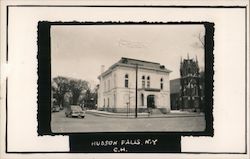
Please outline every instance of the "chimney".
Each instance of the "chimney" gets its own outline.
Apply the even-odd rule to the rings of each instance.
[[[105,70],[105,65],[101,65],[101,75]]]

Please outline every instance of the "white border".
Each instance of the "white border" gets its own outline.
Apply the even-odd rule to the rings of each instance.
[[[222,5],[246,5],[249,3],[244,1],[237,2],[239,1],[222,1],[218,2],[212,1],[207,1],[203,2],[199,1],[170,1],[172,2],[166,1],[157,2],[153,1],[139,1],[141,2],[135,1],[122,1],[118,3],[114,1],[105,1],[105,3],[102,1],[76,1],[72,2],[64,1],[47,1],[43,2],[39,1],[2,1],[1,4],[1,64],[1,95],[1,130],[5,130],[5,107],[3,107],[5,104],[5,77],[7,77],[9,73],[10,68],[6,62],[5,64],[5,58],[6,43],[5,39],[6,31],[6,6],[9,5],[49,5],[47,4],[54,5],[73,5],[71,4],[78,5],[100,5],[98,4],[107,5],[139,5],[143,4],[150,5],[212,5],[210,6],[217,5],[215,6]],[[230,154],[222,155],[224,154],[202,154],[200,155],[186,154],[130,154],[122,154],[123,158],[131,157],[142,158],[150,158],[154,157],[161,158],[169,157],[188,158],[201,158],[199,157],[208,158],[226,157],[235,158],[245,158],[249,157],[249,154],[244,155],[244,154],[240,155]],[[73,154],[36,154],[29,155],[11,154],[6,155],[3,148],[5,147],[4,142],[5,135],[3,131],[1,131],[1,157],[12,158],[50,158],[69,157]],[[114,154],[109,154],[105,155],[101,154],[88,154],[87,157],[85,153],[84,157],[93,158],[93,157],[98,158],[103,158],[118,157]],[[82,154],[74,154],[74,158],[83,158]],[[249,44],[247,46],[247,61],[249,61]],[[247,28],[247,41],[249,42],[249,28]],[[248,108],[247,116],[248,126],[249,124],[249,110]],[[248,127],[247,132],[248,140],[249,138],[249,125]],[[249,84],[249,75],[248,73],[247,82]],[[247,6],[248,16],[249,14],[249,6]],[[249,98],[247,102],[247,108],[249,105]],[[247,91],[249,95],[249,85],[248,86]],[[247,63],[247,68],[249,68],[249,63]],[[247,22],[249,25],[249,18]],[[248,149],[249,147],[249,141],[248,141]]]

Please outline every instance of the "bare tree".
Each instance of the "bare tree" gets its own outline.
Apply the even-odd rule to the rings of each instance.
[[[198,38],[199,41],[203,48],[205,47],[205,41],[204,41],[205,39],[205,35],[200,32]]]
[[[197,34],[193,36],[198,40],[191,45],[195,48],[199,48],[204,49],[205,47],[205,36],[203,32],[199,32],[198,36]]]

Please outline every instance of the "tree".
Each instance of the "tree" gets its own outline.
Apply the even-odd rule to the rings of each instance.
[[[57,104],[60,106],[64,105],[63,104],[63,100],[65,93],[69,91],[69,81],[68,79],[64,77],[59,76],[54,78],[53,77],[52,84],[52,89],[53,97],[56,98]]]
[[[197,34],[193,36],[197,39],[192,45],[192,47],[202,49],[206,48],[205,47],[205,33],[204,32],[200,32],[197,36]]]
[[[205,41],[204,43],[205,38],[204,40],[205,36],[203,32],[202,34],[200,31],[198,38],[198,39],[200,43],[203,48],[205,47]]]
[[[69,86],[72,93],[72,97],[73,105],[75,105],[79,104],[79,98],[81,94],[84,91],[82,90],[87,90],[89,89],[88,82],[86,81],[71,79],[69,83]]]
[[[92,92],[89,88],[88,90],[86,90],[83,100],[84,102],[84,106],[90,109],[95,109],[95,105],[97,100],[97,91],[96,93],[95,88]]]
[[[82,104],[84,104],[84,108],[85,107],[89,109],[96,109],[97,99],[97,95],[98,87],[100,86],[96,85],[96,87],[92,89],[90,89],[90,87],[86,90],[85,90],[83,94],[82,93],[79,99],[79,102]]]
[[[53,78],[51,86],[53,97],[54,98],[56,99],[58,105],[63,106],[64,101],[64,97],[67,92],[69,92],[71,95],[69,97],[70,104],[77,105],[81,103],[82,103],[83,98],[87,90],[90,90],[89,84],[87,81],[76,79],[64,77],[59,76],[54,78]]]

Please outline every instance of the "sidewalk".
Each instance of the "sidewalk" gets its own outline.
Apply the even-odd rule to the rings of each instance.
[[[140,118],[168,118],[185,117],[197,117],[204,116],[204,113],[185,112],[183,111],[171,111],[170,113],[164,114],[150,114],[150,115],[147,113],[137,113],[137,117]],[[86,113],[98,116],[113,118],[135,118],[135,113],[116,113],[104,111],[92,110],[87,110]]]

